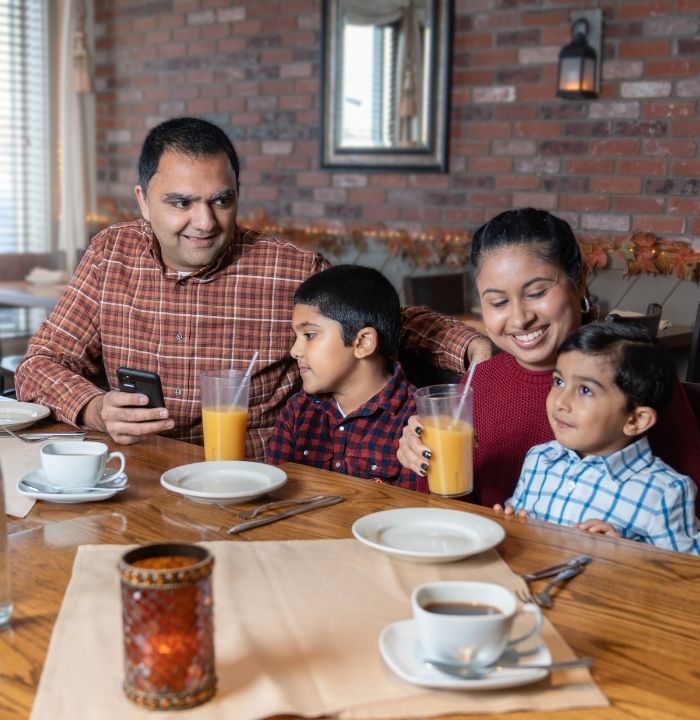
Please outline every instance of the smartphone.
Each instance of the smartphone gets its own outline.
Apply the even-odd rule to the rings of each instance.
[[[160,377],[157,373],[128,368],[124,367],[120,367],[117,371],[117,377],[119,385],[119,389],[124,392],[147,394],[149,401],[146,408],[165,407]]]

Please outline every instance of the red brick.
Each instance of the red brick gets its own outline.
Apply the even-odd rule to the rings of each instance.
[[[533,192],[515,192],[513,195],[513,206],[518,207],[533,207],[551,210],[556,209],[557,197],[556,193]]]
[[[241,190],[245,200],[252,201],[277,200],[279,194],[279,189],[274,186],[249,186],[245,183],[244,183]]]
[[[597,178],[591,178],[590,188],[592,192],[611,193],[640,193],[642,188],[641,178],[637,177],[615,177]]]
[[[687,160],[683,161],[677,161],[672,164],[672,176],[691,176],[700,177],[700,160]]]
[[[520,85],[517,90],[517,98],[516,102],[520,101],[525,102],[552,102],[555,90],[551,84],[543,83],[539,84],[534,84]]]
[[[482,67],[494,67],[510,65],[514,65],[517,60],[517,48],[499,48],[497,49],[482,49],[471,51],[471,62],[473,66],[477,68]]]
[[[365,179],[365,184],[369,184],[370,187],[379,188],[387,188],[391,189],[396,188],[404,188],[408,187],[408,176],[404,174],[384,173],[380,174],[371,174],[368,179]]]
[[[418,188],[443,189],[448,189],[450,185],[450,179],[449,175],[423,174],[415,174],[409,176],[408,187]]]
[[[696,113],[695,108],[696,103],[691,101],[678,101],[671,100],[667,101],[656,101],[644,103],[642,110],[642,117],[647,118],[694,117]]]
[[[680,13],[689,13],[700,12],[700,0],[678,0],[677,7],[677,11]]]
[[[494,75],[493,71],[486,69],[471,69],[467,70],[458,70],[453,73],[453,82],[455,87],[464,86],[468,86],[471,92],[472,86],[485,85],[493,81]]]
[[[672,133],[674,137],[685,137],[687,136],[696,138],[700,136],[700,119],[678,119],[673,122],[672,127]]]
[[[673,4],[671,0],[653,0],[649,2],[634,2],[630,3],[620,2],[617,12],[617,15],[620,20],[641,19],[645,19],[651,16],[661,16],[672,15],[673,11]]]
[[[665,205],[665,200],[661,197],[625,196],[620,195],[613,198],[613,210],[616,212],[633,214],[637,213],[656,214],[663,213]]]
[[[535,190],[539,188],[539,177],[532,175],[499,175],[495,177],[496,183],[496,189],[505,190]]]
[[[617,163],[617,170],[621,175],[664,176],[667,174],[667,163],[663,160],[641,159],[630,160],[626,159],[620,159]]]
[[[202,115],[215,112],[216,108],[216,101],[212,97],[207,99],[193,99],[188,102],[187,109],[188,113],[195,115]]]
[[[609,196],[603,195],[569,195],[561,197],[561,206],[564,210],[576,212],[606,212],[610,210],[610,200]]]
[[[661,39],[630,41],[624,41],[620,43],[617,56],[621,59],[631,59],[640,58],[644,59],[658,57],[667,57],[670,53],[670,40]]]
[[[488,138],[497,137],[499,138],[510,137],[511,133],[511,128],[510,124],[506,123],[487,122],[483,123],[472,122],[468,124],[468,131],[467,135],[476,138]]]
[[[347,201],[353,204],[372,205],[382,204],[386,203],[386,192],[375,188],[351,188],[346,191],[347,195]]]
[[[644,73],[645,77],[696,77],[700,71],[700,60],[691,58],[665,58],[663,59],[653,59],[648,61],[645,65],[645,69]]]
[[[643,232],[650,232],[660,234],[681,234],[684,230],[685,222],[685,218],[681,217],[672,217],[660,215],[656,216],[638,215],[634,215],[632,221],[632,230]]]
[[[566,168],[567,172],[577,175],[590,175],[601,174],[608,175],[612,173],[613,169],[613,161],[610,159],[596,158],[574,158],[566,160]]]
[[[476,48],[487,48],[491,46],[492,38],[491,34],[482,34],[472,33],[474,34],[462,35],[458,35],[455,39],[453,45],[455,52],[470,51]]]
[[[435,224],[441,220],[441,212],[440,208],[420,207],[401,207],[400,218],[402,219],[411,222],[419,221],[423,223]]]
[[[560,135],[561,131],[561,124],[557,121],[533,121],[531,122],[516,122],[514,126],[515,136],[520,137],[542,137],[547,138]]]
[[[469,171],[475,173],[482,172],[497,173],[510,171],[512,167],[512,158],[504,156],[498,157],[489,156],[487,157],[473,157],[468,160]]]
[[[608,139],[604,140],[593,140],[591,143],[591,153],[594,155],[609,156],[636,156],[639,152],[639,141],[632,139]]]
[[[548,10],[544,11],[535,11],[523,13],[519,22],[524,26],[528,26],[533,25],[539,27],[562,24],[567,22],[567,17],[563,10]],[[569,34],[567,29],[567,35]]]
[[[673,214],[700,215],[700,198],[674,197],[668,197],[668,213]]]
[[[695,155],[697,146],[695,142],[691,140],[668,140],[646,139],[642,143],[642,154],[649,156],[693,157]]]
[[[363,209],[363,216],[367,221],[374,222],[388,222],[398,220],[400,216],[400,212],[399,208],[393,205],[373,205],[367,206]]]

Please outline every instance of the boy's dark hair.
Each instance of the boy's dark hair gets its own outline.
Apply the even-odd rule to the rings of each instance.
[[[389,361],[393,358],[398,346],[401,324],[401,310],[398,294],[387,278],[381,272],[368,267],[347,264],[335,266],[311,276],[298,287],[294,295],[294,303],[313,306],[324,316],[341,324],[344,345],[349,346],[359,331],[365,327],[374,327],[378,336],[378,353]]]
[[[216,154],[223,151],[227,154],[235,175],[237,189],[239,185],[239,160],[231,141],[221,128],[203,119],[188,117],[180,117],[165,121],[151,129],[144,141],[139,158],[139,184],[146,195],[148,184],[157,170],[160,159],[164,152],[169,150],[193,157],[199,157]]]
[[[588,355],[603,355],[614,365],[614,380],[627,399],[627,412],[639,406],[649,406],[658,412],[668,404],[674,391],[676,380],[674,365],[668,353],[657,338],[651,336],[646,328],[634,323],[597,323],[585,324],[569,335],[558,348],[559,355],[576,350]]]

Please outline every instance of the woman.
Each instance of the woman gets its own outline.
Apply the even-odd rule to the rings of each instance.
[[[526,452],[531,446],[555,439],[546,415],[546,398],[551,386],[557,348],[569,333],[591,319],[592,309],[585,282],[585,271],[577,242],[569,224],[545,211],[526,208],[502,213],[478,229],[473,238],[471,254],[486,332],[500,353],[475,368],[472,384],[474,391],[474,425],[478,439],[474,454],[475,488],[468,500],[488,506],[503,503],[514,491]],[[678,471],[691,476],[700,485],[700,433],[687,399],[679,383],[672,401],[649,436],[653,452]],[[420,440],[420,419],[414,415],[404,429],[398,452],[400,463],[422,475],[426,475],[431,452]]]

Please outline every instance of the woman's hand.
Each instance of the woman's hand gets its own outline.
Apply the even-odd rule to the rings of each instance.
[[[424,476],[428,473],[429,461],[432,456],[431,450],[421,442],[420,437],[423,428],[419,417],[415,415],[410,417],[407,424],[404,428],[397,453],[397,457],[402,466],[410,469],[419,475]]]
[[[587,532],[595,534],[602,534],[611,537],[620,537],[620,535],[612,525],[601,520],[593,519],[574,524],[575,528],[581,529]]]

